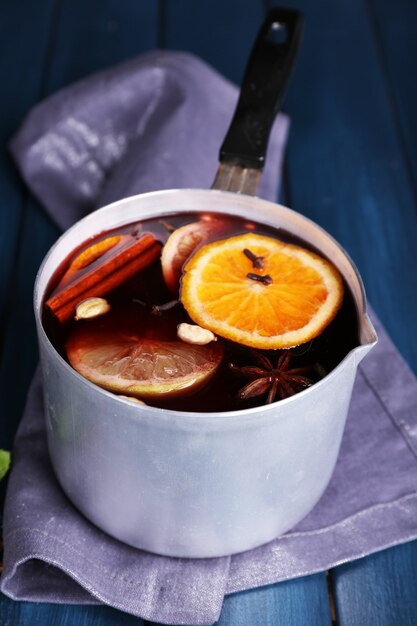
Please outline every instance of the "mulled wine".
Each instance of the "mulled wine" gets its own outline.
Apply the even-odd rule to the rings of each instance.
[[[317,382],[333,369],[358,343],[358,319],[354,300],[348,287],[343,280],[343,298],[331,320],[314,338],[290,347],[275,349],[234,340],[235,335],[221,330],[238,314],[236,304],[246,297],[229,271],[220,282],[230,282],[230,309],[224,322],[206,329],[197,314],[184,277],[197,270],[189,260],[219,242],[227,250],[228,242],[242,242],[237,258],[237,265],[247,264],[245,275],[251,286],[256,284],[256,290],[268,290],[277,278],[267,273],[269,265],[244,242],[255,240],[283,242],[319,256],[319,252],[287,232],[231,215],[178,213],[164,217],[148,219],[102,233],[80,245],[55,272],[47,289],[43,309],[43,325],[57,352],[89,380],[115,393],[152,406],[176,410],[209,412],[245,409],[290,396]],[[275,311],[268,307],[254,312],[254,318],[274,321]],[[202,272],[201,278],[209,295],[217,288]],[[243,336],[250,335],[249,323],[240,319]],[[298,315],[290,302],[283,307],[293,318]],[[227,304],[229,289],[225,286],[225,292],[218,298]],[[282,270],[283,274],[293,271],[292,262]],[[225,266],[220,260],[217,273]]]

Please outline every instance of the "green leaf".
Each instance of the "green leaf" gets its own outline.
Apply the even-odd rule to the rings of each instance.
[[[10,452],[0,449],[0,480],[4,477],[8,470],[10,465]]]

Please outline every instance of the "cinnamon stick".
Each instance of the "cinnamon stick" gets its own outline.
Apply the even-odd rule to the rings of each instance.
[[[45,305],[62,323],[73,317],[77,305],[80,301],[93,296],[101,297],[133,277],[137,273],[149,266],[160,255],[161,245],[151,233],[144,233],[137,237],[130,235],[118,235],[109,237],[96,243],[82,251],[73,261]]]

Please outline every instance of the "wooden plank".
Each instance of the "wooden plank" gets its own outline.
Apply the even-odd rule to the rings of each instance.
[[[239,0],[229,0],[225,2],[221,0],[176,0],[162,4],[164,10],[161,16],[161,43],[164,48],[186,50],[199,56],[231,80],[240,83],[249,53],[259,27],[265,15],[265,3],[261,0],[254,0],[243,2]]]
[[[324,626],[331,623],[325,576],[319,574],[235,594],[226,597],[218,626],[287,626],[291,623],[291,626]]]
[[[86,606],[60,605],[45,603],[21,602],[14,602],[0,593],[0,624],[6,626],[104,626],[144,626],[143,620],[108,607],[100,606]]]
[[[0,273],[0,357],[3,353],[5,330],[8,318],[12,313],[10,305],[11,297],[15,290],[14,275],[15,265],[26,208],[27,192],[20,182],[7,150],[7,143],[23,117],[40,95],[43,77],[44,61],[47,52],[50,26],[52,18],[52,0],[46,0],[37,9],[30,21],[25,19],[31,6],[28,1],[17,3],[12,0],[4,0],[0,6],[0,75],[3,87],[1,100],[0,133],[0,247],[1,254]],[[0,446],[10,450],[15,427],[7,409],[4,394],[0,394],[2,410],[0,416]],[[4,497],[7,478],[0,483],[0,510]],[[8,623],[0,619],[0,623]]]
[[[348,626],[362,622],[389,625],[400,624],[409,625],[417,623],[417,541],[390,549],[336,569],[335,576],[337,610],[341,626]],[[414,208],[416,209],[417,168],[417,88],[414,80],[410,80],[417,57],[417,41],[415,35],[415,25],[417,21],[417,5],[407,0],[403,0],[394,6],[387,2],[369,2],[370,17],[381,68],[385,78],[385,87],[403,156],[403,166],[414,194]],[[411,258],[410,272],[416,272],[415,260]],[[409,339],[415,343],[413,334],[409,334]],[[366,599],[362,596],[365,588],[367,593]]]
[[[417,541],[395,547],[370,556],[355,562],[341,566],[334,571],[334,580],[336,595],[336,608],[339,626],[356,626],[360,624],[377,624],[383,626],[414,626],[417,622]]]
[[[0,245],[1,254],[0,275],[0,333],[4,333],[5,318],[10,292],[13,288],[13,270],[24,209],[26,193],[21,185],[8,153],[7,142],[29,109],[40,96],[44,67],[44,61],[48,44],[49,32],[52,16],[52,0],[45,0],[34,12],[30,20],[26,19],[31,4],[27,1],[4,0],[0,6],[0,74],[3,86],[1,100],[0,133]]]
[[[387,97],[390,99],[392,115],[397,125],[398,135],[401,142],[411,184],[414,190],[414,199],[417,200],[417,81],[413,79],[417,72],[417,39],[416,35],[417,13],[417,3],[413,0],[399,0],[394,5],[386,0],[380,1],[370,0],[369,5],[370,17],[378,49],[380,64],[386,78]]]
[[[417,322],[416,296],[417,279],[414,251],[417,226],[415,196],[408,170],[407,159],[389,98],[390,90],[382,67],[373,25],[364,2],[341,3],[323,2],[319,13],[314,3],[305,1],[306,31],[298,70],[290,87],[287,108],[293,120],[287,163],[291,205],[323,225],[345,246],[359,266],[371,301],[398,346],[413,368],[417,372],[417,341],[409,331]],[[335,598],[340,625],[373,624],[417,624],[417,606],[415,602],[417,552],[413,543],[334,569]],[[391,17],[388,4],[382,3]]]
[[[52,92],[62,87],[101,69],[111,66],[158,46],[158,3],[153,0],[142,0],[138,2],[121,2],[117,0],[90,0],[86,3],[79,0],[60,0],[59,11],[57,17],[54,42],[54,56],[49,69],[47,79],[47,92]]]
[[[303,7],[306,18],[306,29],[297,70],[291,83],[285,107],[293,119],[288,150],[288,175],[292,207],[324,226],[343,244],[359,267],[371,302],[402,353],[417,373],[417,342],[409,330],[417,327],[417,273],[415,269],[415,243],[417,239],[417,211],[404,156],[393,119],[365,2],[357,0],[348,3],[325,0],[318,11],[315,0],[304,0]],[[301,6],[294,0],[289,0],[288,6]]]
[[[2,410],[8,419],[2,421],[4,447],[10,447],[18,423],[24,407],[27,389],[37,362],[37,344],[32,302],[33,287],[37,270],[47,250],[56,239],[58,232],[56,227],[50,221],[34,200],[28,200],[25,210],[25,217],[20,244],[18,265],[14,274],[15,288],[10,305],[10,311],[7,329],[4,339],[3,350],[0,361],[0,394]]]

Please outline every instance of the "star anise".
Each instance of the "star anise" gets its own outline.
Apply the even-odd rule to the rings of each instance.
[[[277,396],[281,399],[288,397],[310,386],[314,381],[304,375],[312,372],[312,367],[291,367],[293,358],[293,354],[291,350],[286,350],[278,357],[275,368],[270,359],[265,355],[253,349],[251,352],[256,365],[238,366],[230,362],[229,367],[234,371],[241,374],[251,381],[238,392],[241,399],[249,399],[267,394],[266,404],[273,402]]]

